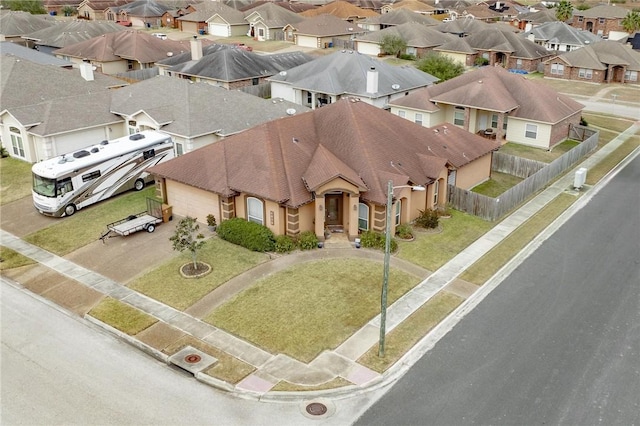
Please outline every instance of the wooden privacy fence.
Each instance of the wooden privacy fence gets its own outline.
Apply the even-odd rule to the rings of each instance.
[[[597,147],[599,134],[597,130],[577,146],[552,162],[527,177],[522,181],[496,198],[490,197],[459,188],[448,184],[448,202],[455,208],[488,220],[494,221],[511,211],[530,196],[541,189],[550,181],[571,167],[587,154]],[[524,174],[537,166],[527,162],[518,163],[522,158],[515,157],[510,160],[514,163],[513,169]],[[493,153],[501,158],[497,161],[504,167],[510,161],[507,157],[512,157],[506,154]]]

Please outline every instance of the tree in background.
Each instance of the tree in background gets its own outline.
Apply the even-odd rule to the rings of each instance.
[[[438,78],[440,82],[448,80],[458,76],[464,73],[464,66],[448,57],[437,53],[429,53],[428,55],[422,58],[416,63],[416,67],[422,71]]]
[[[555,15],[558,20],[564,22],[571,18],[573,13],[573,5],[567,0],[562,0],[555,6]]]
[[[640,12],[635,11],[631,11],[622,19],[621,23],[624,30],[631,34],[636,31],[640,30]]]
[[[61,11],[64,16],[70,16],[75,15],[77,14],[77,10],[73,7],[69,5],[66,5],[61,8]]]
[[[393,55],[397,58],[405,51],[407,46],[407,42],[401,37],[397,35],[389,34],[385,34],[382,38],[380,42],[380,48],[384,53]]]
[[[32,14],[46,14],[47,12],[43,5],[43,0],[2,0],[1,2],[3,9],[8,9],[14,11],[23,11],[28,12]]]

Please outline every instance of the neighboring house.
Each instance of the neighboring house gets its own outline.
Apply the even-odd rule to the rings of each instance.
[[[319,106],[333,103],[343,97],[357,96],[362,101],[384,109],[390,101],[398,97],[404,96],[419,88],[434,84],[438,79],[411,66],[394,66],[360,53],[346,50],[336,52],[278,74],[270,78],[272,96],[280,98],[315,109]]]
[[[196,5],[196,10],[177,19],[179,29],[184,32],[196,34],[199,33],[208,33],[215,36],[225,37],[246,35],[248,28],[248,24],[244,19],[244,13],[222,3],[217,1],[210,1],[201,3]]]
[[[394,10],[404,9],[423,15],[432,15],[436,14],[436,9],[432,6],[423,1],[419,0],[401,0],[401,1],[392,3],[388,3],[384,5],[381,9],[382,14],[388,13]]]
[[[637,84],[640,70],[640,52],[635,51],[630,47],[616,41],[604,40],[589,46],[557,56],[546,61],[544,72],[545,77],[557,78],[598,83],[628,83]]]
[[[101,140],[123,135],[122,119],[109,113],[109,90],[127,84],[120,80],[93,72],[89,64],[82,64],[80,69],[64,69],[54,65],[42,65],[27,60],[3,54],[0,58],[0,133],[0,140],[11,156],[31,163],[40,161],[86,146],[88,140]]]
[[[461,40],[454,40],[450,43],[446,43],[434,49],[445,54],[451,53],[453,58],[458,59],[463,55],[465,56],[465,66],[476,64],[476,59],[480,57],[485,59],[489,65],[498,65],[510,69],[516,69],[531,72],[536,71],[542,62],[551,57],[553,53],[525,38],[508,30],[501,30],[491,27],[473,34]],[[468,53],[471,48],[472,53]]]
[[[309,109],[275,98],[268,100],[238,91],[230,91],[207,84],[190,82],[189,80],[160,76],[125,87],[112,93],[110,111],[124,120],[129,133],[152,129],[160,130],[173,136],[176,155],[181,155],[245,130],[253,126],[275,119],[304,112]]]
[[[363,29],[352,23],[341,19],[335,16],[327,14],[323,14],[310,18],[308,18],[294,25],[290,24],[284,27],[285,39],[292,42],[301,47],[307,47],[315,49],[328,47],[339,40],[350,41],[359,34],[365,33]]]
[[[462,38],[480,32],[490,27],[486,22],[475,20],[471,18],[467,19],[458,19],[451,21],[443,22],[434,28],[444,33],[455,35]]]
[[[161,18],[161,26],[169,28],[179,28],[179,24],[178,19],[179,18],[195,11],[195,9],[191,8],[181,9],[169,10],[165,12]]]
[[[491,9],[485,3],[480,3],[467,6],[460,6],[454,9],[449,9],[449,15],[454,19],[472,19],[486,22],[490,22],[502,20],[503,17],[501,13]]]
[[[587,31],[579,30],[563,22],[556,21],[538,25],[529,32],[522,34],[524,36],[550,51],[565,52],[576,50],[588,45],[592,45],[597,42],[602,40],[601,37]]]
[[[358,25],[365,30],[370,31],[377,31],[411,22],[420,24],[426,26],[432,26],[440,24],[441,22],[427,15],[417,13],[408,9],[400,8],[398,9],[393,9],[390,11],[374,17],[367,18],[359,22]]]
[[[342,0],[337,0],[314,9],[303,12],[299,14],[307,18],[318,16],[324,14],[329,14],[337,17],[341,19],[355,24],[369,17],[378,16],[378,13],[370,9],[364,9]]]
[[[116,20],[121,21],[128,21],[135,27],[160,27],[163,15],[170,10],[175,10],[179,8],[175,2],[166,4],[158,1],[150,0],[135,0],[119,7],[110,8],[116,13]]]
[[[383,30],[370,32],[356,37],[356,48],[359,53],[370,55],[377,55],[384,54],[381,47],[381,44],[384,37],[389,35],[399,37],[406,42],[406,50],[401,53],[412,55],[418,58],[424,56],[437,47],[456,39],[455,37],[441,32],[431,27],[415,22],[410,22],[403,24],[387,28]]]
[[[136,30],[127,29],[126,31],[107,33],[100,36],[53,51],[57,57],[70,60],[75,63],[89,61],[100,72],[107,74],[115,74],[131,70],[151,68],[159,61],[171,56],[190,51],[190,41],[163,40],[147,33]]]
[[[73,9],[73,10],[77,10],[82,1],[83,0],[43,0],[42,3],[44,7],[48,14],[52,15],[51,14],[55,15],[64,16],[63,8],[69,7]]]
[[[35,16],[29,13],[20,11],[0,11],[0,39],[3,41],[8,41],[26,45],[26,41],[22,37],[30,33],[55,25],[56,21],[48,15],[41,15]]]
[[[125,31],[124,27],[113,22],[103,21],[71,20],[73,21],[60,21],[55,25],[23,36],[24,39],[28,41],[28,45],[44,53],[51,54],[55,50],[77,43],[111,32]]]
[[[105,13],[113,8],[118,8],[131,2],[131,0],[82,0],[77,7],[77,15],[79,19],[94,20],[104,20],[115,21],[115,15],[109,15]]]
[[[630,10],[622,7],[611,5],[599,5],[583,11],[575,10],[573,16],[571,23],[573,27],[591,32],[594,34],[613,40],[617,40],[628,37],[628,33],[624,29],[621,22]]]
[[[346,0],[350,3],[362,9],[371,10],[377,13],[381,13],[382,8],[389,2],[386,0],[380,1],[382,0]]]
[[[231,1],[225,1],[224,3],[230,6],[235,8],[240,11],[245,12],[256,7],[269,2],[281,7],[289,11],[296,13],[300,13],[308,10],[317,8],[319,6],[309,3],[282,1],[258,0],[246,5],[239,7],[233,6]]]
[[[500,67],[483,67],[447,81],[421,90],[390,103],[392,113],[429,127],[446,123],[462,128],[471,132],[493,137],[502,143],[506,141],[546,149],[550,149],[567,138],[571,126],[579,124],[583,105],[543,84],[528,80],[517,74],[512,74]]]
[[[548,9],[544,8],[544,9],[533,12],[522,13],[517,16],[512,22],[518,29],[525,31],[530,31],[534,28],[540,25],[552,22],[558,22],[555,13],[555,9]]]
[[[280,72],[293,68],[311,61],[313,57],[302,52],[291,52],[271,54],[258,54],[227,45],[212,45],[203,50],[200,40],[192,40],[192,52],[172,57],[159,62],[160,74],[187,79],[198,82],[203,82],[230,90],[234,90],[249,86],[255,86],[266,83],[266,79]]]
[[[445,205],[447,198],[447,179],[454,179],[459,186],[470,187],[489,178],[492,153],[497,147],[494,142],[457,129],[427,129],[404,120],[356,99],[343,99],[324,108],[262,124],[251,129],[149,169],[156,177],[164,202],[172,206],[174,214],[203,218],[212,213],[222,221],[237,217],[264,225],[278,235],[296,236],[305,231],[312,231],[323,241],[325,227],[343,230],[352,241],[363,231],[383,231],[385,227],[385,209],[387,202],[387,185],[390,180],[394,186],[424,186],[427,191],[412,191],[410,187],[395,189],[392,209],[394,213],[392,227],[402,223],[410,223],[422,210]]]
[[[273,40],[284,40],[284,26],[297,24],[305,19],[304,17],[272,3],[266,3],[246,11],[245,19],[249,24],[249,29],[247,35],[258,41]]]

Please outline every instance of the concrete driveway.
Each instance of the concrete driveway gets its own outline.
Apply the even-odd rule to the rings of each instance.
[[[174,215],[173,221],[159,224],[153,233],[142,231],[125,237],[119,236],[107,239],[103,243],[97,234],[95,241],[63,257],[118,282],[125,284],[137,276],[155,268],[169,259],[180,254],[173,251],[169,237],[174,233],[177,222],[180,218]],[[52,218],[39,214],[33,206],[31,197],[27,197],[0,207],[0,228],[21,238],[29,234],[54,224],[65,218]],[[76,214],[92,214],[89,209]]]

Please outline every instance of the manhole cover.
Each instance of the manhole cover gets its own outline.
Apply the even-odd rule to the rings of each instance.
[[[306,406],[306,410],[310,415],[319,416],[323,415],[328,412],[327,411],[327,406],[321,403],[317,402],[312,402],[314,403],[311,403]]]
[[[192,364],[195,363],[199,362],[202,359],[200,355],[194,354],[190,354],[186,356],[185,355],[184,360],[187,362]]]

